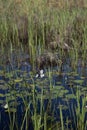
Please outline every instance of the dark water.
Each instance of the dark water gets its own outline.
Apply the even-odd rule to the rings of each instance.
[[[67,118],[73,123],[69,123],[68,128],[74,127],[72,128],[75,129],[76,129],[75,108],[77,105],[76,99],[72,98],[68,99],[68,101],[66,101],[66,95],[71,94],[76,94],[77,87],[86,88],[87,86],[87,66],[83,67],[82,65],[81,67],[81,60],[78,61],[78,64],[76,70],[73,70],[70,65],[70,61],[68,60],[63,64],[61,68],[61,73],[58,73],[59,69],[60,68],[56,67],[52,68],[52,72],[51,83],[54,88],[53,90],[55,90],[57,86],[63,87],[64,91],[66,90],[68,91],[61,96],[59,93],[60,96],[58,98],[58,92],[56,97],[56,92],[52,92],[51,102],[50,104],[49,98],[45,98],[44,101],[44,111],[47,111],[48,115],[49,115],[55,118],[54,121],[60,121],[60,116],[59,105],[62,105],[64,109],[62,110],[63,114],[64,122],[66,122]],[[10,119],[9,121],[9,116],[8,111],[7,113],[3,107],[3,104],[6,103],[6,94],[8,94],[12,92],[13,91],[17,93],[18,94],[22,92],[27,91],[29,94],[31,91],[31,89],[26,87],[23,87],[23,82],[32,84],[31,75],[35,83],[38,82],[37,80],[39,80],[39,83],[41,82],[44,87],[44,94],[46,89],[47,90],[47,94],[50,93],[49,85],[50,83],[47,73],[49,73],[49,69],[45,68],[44,71],[44,75],[46,76],[42,78],[38,77],[36,79],[36,73],[33,74],[32,72],[32,68],[27,60],[23,61],[22,61],[19,67],[17,65],[15,61],[16,60],[11,59],[13,60],[5,66],[6,67],[0,66],[0,109],[0,130],[10,130],[9,125]],[[17,104],[16,107],[16,121],[14,125],[14,130],[18,129],[19,130],[22,123],[22,122],[24,115],[25,112],[23,100],[18,96],[16,99]],[[29,117],[29,130],[33,130],[34,129],[32,123],[30,116],[31,117],[33,111],[33,107],[31,104],[30,108]],[[35,87],[36,93],[36,97],[38,93],[41,93],[42,89],[37,83]],[[14,81],[16,82],[14,85],[14,82],[8,82],[17,79],[22,79],[22,81]],[[40,102],[38,99],[38,114],[40,110]],[[13,99],[9,100],[9,104],[14,102],[15,101],[14,99],[12,100]],[[31,100],[26,97],[28,96],[24,96],[25,98],[25,100],[29,100],[29,101]],[[13,112],[11,112],[11,119],[13,119]],[[80,106],[82,103],[82,97],[80,100]],[[87,119],[87,115],[85,115],[85,122]],[[29,58],[28,57],[28,54],[27,56],[25,59]],[[47,80],[45,85],[45,80]],[[46,107],[51,106],[48,108]],[[66,109],[64,108],[65,106],[66,108]]]

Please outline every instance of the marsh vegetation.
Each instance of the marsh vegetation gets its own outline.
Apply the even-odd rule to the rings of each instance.
[[[30,0],[14,0],[16,1],[8,0],[1,0],[0,5],[0,68],[0,130],[87,130],[87,73],[87,4],[86,0],[82,1],[82,0],[75,1],[75,0],[68,1],[61,0],[63,1],[50,0],[52,1],[44,0],[36,0],[38,1]]]

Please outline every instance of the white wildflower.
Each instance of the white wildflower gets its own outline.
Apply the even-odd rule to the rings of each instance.
[[[40,77],[42,78],[46,75],[43,74],[41,74]]]
[[[40,70],[40,76],[42,79],[45,75],[44,76],[44,71],[42,70]]]
[[[40,70],[40,75],[44,74],[43,73],[43,70]]]
[[[39,76],[39,74],[35,74],[37,75],[34,77],[38,78]]]
[[[5,104],[3,107],[4,109],[8,109],[8,104]]]

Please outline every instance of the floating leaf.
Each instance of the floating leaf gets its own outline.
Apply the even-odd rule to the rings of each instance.
[[[22,79],[20,78],[13,80],[17,83],[22,81]]]
[[[81,77],[81,80],[84,80],[85,78],[86,77]]]
[[[74,80],[74,83],[81,84],[83,83],[83,80]]]
[[[0,98],[5,97],[5,95],[1,93],[0,94]]]
[[[1,79],[0,80],[0,84],[6,83],[5,82],[5,81]]]
[[[8,89],[8,86],[4,84],[2,85],[0,85],[0,90],[4,90]]]
[[[76,99],[76,96],[73,94],[68,94],[67,93],[66,98],[71,99]]]
[[[4,71],[2,70],[0,70],[0,75],[3,75],[4,73]]]
[[[83,91],[87,91],[87,87],[82,87],[81,91],[82,90]]]
[[[71,75],[77,76],[80,75],[75,72],[71,72]]]
[[[57,81],[59,82],[56,82],[57,85],[61,85],[61,82]]]
[[[55,86],[55,89],[58,89],[56,90],[60,89],[64,89],[64,87],[59,85],[60,86]]]
[[[13,73],[11,72],[7,73],[4,75],[9,78],[13,77]]]

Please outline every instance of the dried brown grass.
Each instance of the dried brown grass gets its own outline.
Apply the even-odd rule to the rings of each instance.
[[[87,1],[85,0],[77,0],[79,1],[75,0],[47,0],[48,5],[53,7],[64,8],[69,7],[67,8],[76,7],[87,7]]]
[[[5,2],[2,0],[1,0],[0,5],[0,14],[5,14],[3,13],[11,12],[12,15],[14,12],[14,15],[17,11],[17,14],[20,13],[28,14],[32,12],[32,10],[36,8],[44,10],[47,8],[52,7],[52,8],[55,7],[60,9],[69,8],[75,7],[78,8],[76,7],[81,8],[87,8],[87,0],[77,0],[79,1],[75,0],[36,0],[38,1],[32,0],[27,1],[29,0],[13,0],[15,1],[10,0],[6,0],[6,2]]]

